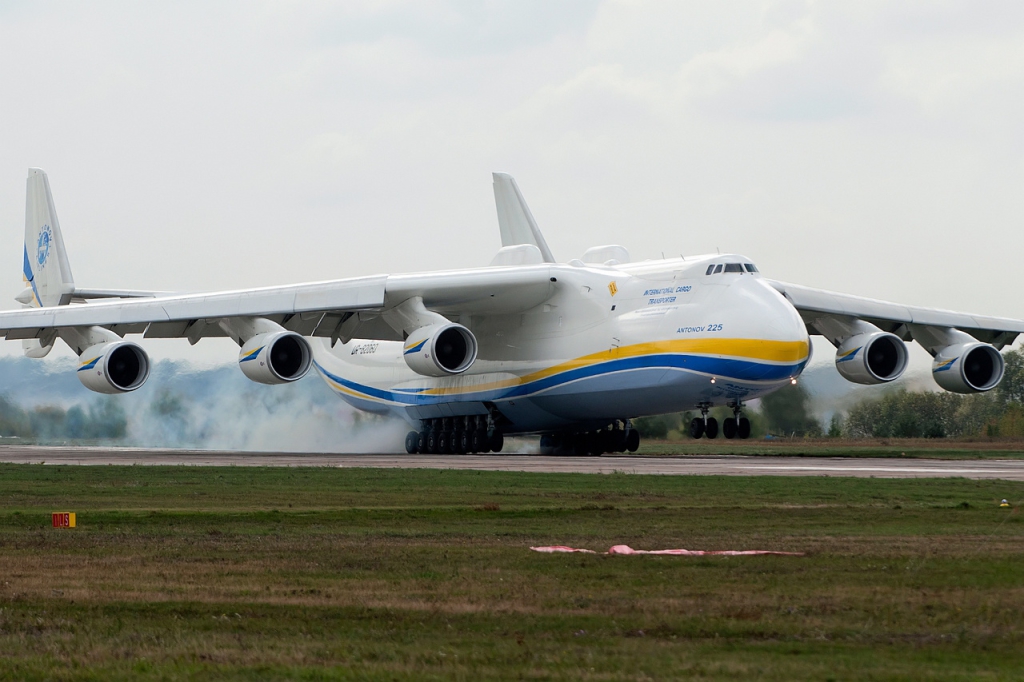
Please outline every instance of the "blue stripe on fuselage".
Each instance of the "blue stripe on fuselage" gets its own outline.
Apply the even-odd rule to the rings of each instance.
[[[412,391],[425,391],[430,389],[397,389],[393,391],[380,389],[350,381],[328,371],[317,362],[316,367],[324,375],[341,386],[377,399],[408,405],[422,405],[453,402],[507,399],[531,395],[579,380],[629,370],[658,368],[683,370],[734,380],[755,382],[784,380],[801,373],[807,361],[794,364],[777,365],[744,360],[681,354],[653,354],[644,356],[619,359],[570,370],[521,385],[476,391],[468,387],[465,391],[442,394],[422,395]]]

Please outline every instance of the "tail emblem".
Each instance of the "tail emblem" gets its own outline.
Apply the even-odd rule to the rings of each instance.
[[[49,225],[47,224],[42,227],[37,244],[37,262],[40,267],[44,266],[48,257],[52,240],[52,231]]]

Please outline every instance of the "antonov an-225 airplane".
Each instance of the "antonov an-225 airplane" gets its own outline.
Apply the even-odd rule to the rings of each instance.
[[[1000,383],[1005,365],[999,351],[1024,331],[1024,322],[900,305],[766,280],[750,259],[733,253],[633,262],[623,246],[599,246],[566,263],[556,262],[512,176],[492,175],[502,246],[488,267],[401,275],[382,275],[257,289],[181,295],[136,291],[80,289],[74,283],[45,172],[28,170],[23,292],[16,297],[25,308],[0,313],[0,335],[22,340],[27,356],[44,357],[59,338],[79,356],[78,378],[92,391],[113,394],[138,390],[150,375],[150,362],[144,349],[125,335],[165,338],[231,337],[239,346],[238,366],[250,380],[270,385],[301,380],[313,367],[339,396],[361,410],[400,416],[413,425],[405,444],[408,453],[468,453],[501,451],[505,434],[540,434],[543,453],[584,455],[637,450],[640,438],[630,419],[691,409],[702,413],[688,427],[693,438],[718,436],[720,424],[707,413],[712,406],[729,406],[734,414],[720,425],[725,438],[748,438],[751,424],[742,415],[744,403],[795,381],[810,360],[809,334],[821,334],[837,347],[836,366],[843,377],[858,384],[883,384],[900,378],[908,364],[907,341],[916,340],[933,356],[932,375],[941,388],[960,393],[986,392]]]

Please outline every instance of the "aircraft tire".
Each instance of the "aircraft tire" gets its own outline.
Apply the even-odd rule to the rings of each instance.
[[[439,443],[439,449],[441,454],[455,454],[455,440],[453,431],[443,431]]]
[[[750,437],[751,428],[750,421],[744,417],[739,420],[738,429],[738,435],[740,439],[746,439]]]
[[[709,417],[706,422],[705,429],[705,434],[709,439],[713,439],[717,437],[719,430],[719,426],[717,420],[713,417]]]
[[[426,452],[430,454],[436,454],[439,452],[438,445],[438,433],[432,430],[428,432],[427,439],[427,443]]]
[[[695,439],[700,439],[704,434],[705,427],[703,419],[699,418],[693,418],[690,423],[689,428],[690,436]]]
[[[490,452],[500,453],[503,447],[503,435],[500,431],[495,430],[487,432],[487,438]]]
[[[420,433],[416,431],[410,431],[406,437],[405,446],[408,454],[415,454],[419,451]]]
[[[428,438],[428,434],[427,430],[419,431],[418,438],[418,446],[417,451],[422,454],[428,452],[427,444]]]
[[[639,431],[632,428],[626,436],[626,450],[632,453],[637,451],[640,445],[641,439]]]
[[[551,434],[546,434],[541,436],[539,446],[539,454],[548,456],[556,454],[557,448],[555,437]]]
[[[447,433],[443,431],[438,434],[436,441],[437,445],[437,454],[447,454],[449,442],[449,437]]]
[[[722,433],[726,439],[734,439],[737,435],[738,429],[737,420],[734,418],[726,418],[722,424]]]
[[[486,431],[478,429],[473,431],[472,436],[472,444],[471,451],[475,453],[483,453],[487,452],[487,442]]]
[[[471,434],[467,431],[464,430],[456,432],[456,449],[459,455],[463,455],[469,453],[471,449]]]

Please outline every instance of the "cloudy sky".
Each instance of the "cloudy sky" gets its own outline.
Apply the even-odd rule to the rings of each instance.
[[[76,279],[79,286],[203,290],[486,264],[499,246],[490,171],[514,174],[557,258],[568,260],[597,244],[622,243],[638,258],[738,250],[777,279],[909,303],[1024,318],[1021,259],[1024,243],[1024,4],[1017,2],[740,2],[546,1],[53,3],[0,1],[0,259],[10,272],[0,296],[9,302],[19,290],[26,168],[37,165],[48,171]],[[207,352],[174,343],[159,352],[191,357]]]

